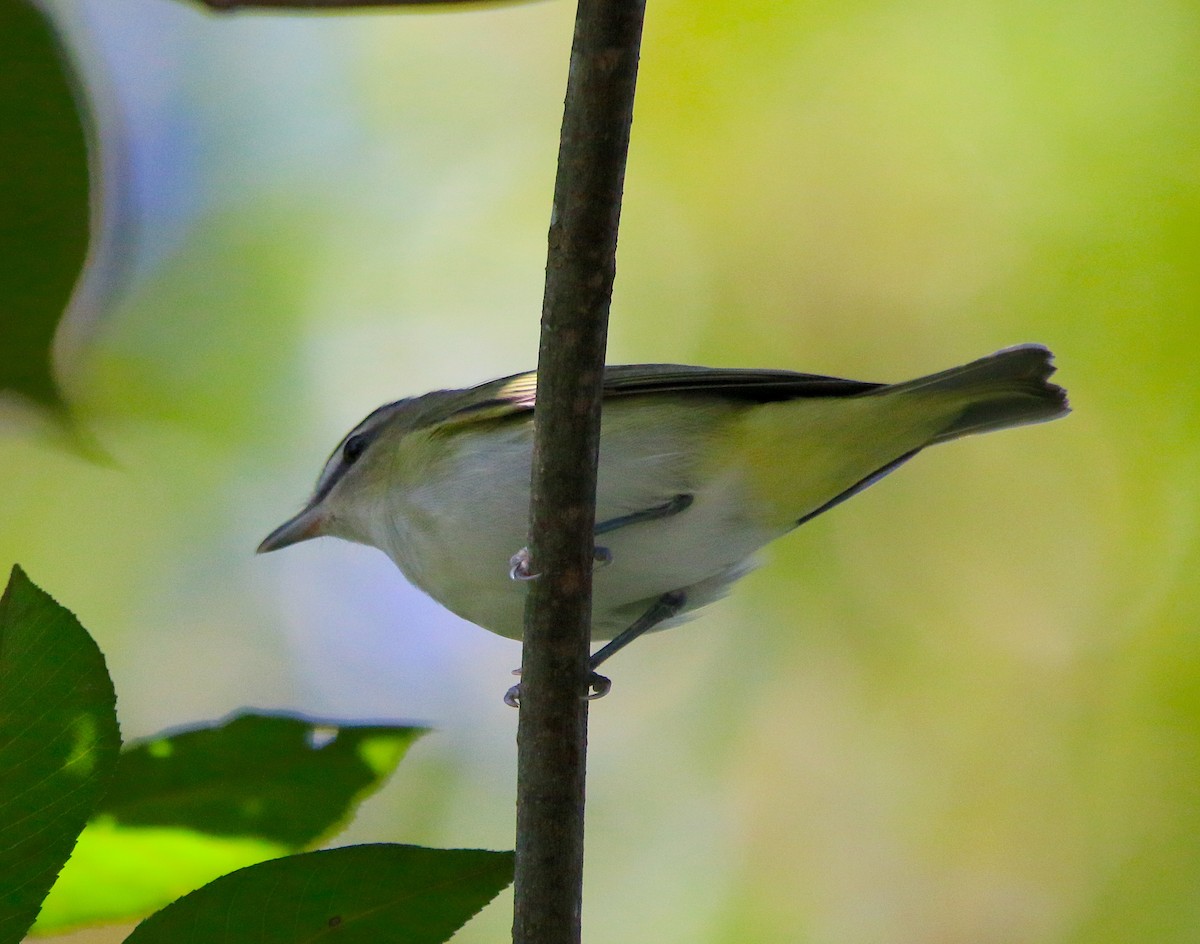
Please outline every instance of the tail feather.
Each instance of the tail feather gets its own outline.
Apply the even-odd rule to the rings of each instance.
[[[967,364],[908,382],[884,388],[887,393],[909,392],[951,397],[962,402],[962,412],[930,443],[940,443],[968,435],[1020,425],[1049,421],[1070,412],[1066,391],[1048,380],[1055,370],[1052,353],[1041,345],[1027,344],[1003,350]]]

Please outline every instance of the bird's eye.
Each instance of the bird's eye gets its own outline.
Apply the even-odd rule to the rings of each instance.
[[[344,444],[342,453],[343,461],[346,465],[351,465],[362,455],[369,443],[368,437],[364,434],[360,433],[349,437]]]

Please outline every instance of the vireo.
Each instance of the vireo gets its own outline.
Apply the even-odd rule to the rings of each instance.
[[[656,364],[607,367],[605,374],[595,526],[598,565],[593,588],[592,638],[613,640],[591,657],[591,670],[640,633],[677,624],[722,595],[750,569],[756,550],[871,485],[925,448],[961,436],[1054,419],[1068,412],[1065,390],[1047,381],[1055,369],[1048,349],[1032,344],[1006,349],[971,363],[905,383],[886,385],[776,370],[744,370]],[[525,372],[467,389],[437,391],[379,407],[348,433],[328,459],[306,507],[267,536],[257,550],[267,552],[325,534],[371,545],[387,553],[409,580],[459,616],[504,636],[520,639],[530,564],[521,546],[526,542],[536,377]],[[593,691],[603,695],[608,681],[593,674]]]

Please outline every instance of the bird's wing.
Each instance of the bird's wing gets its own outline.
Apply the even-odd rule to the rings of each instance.
[[[697,394],[755,403],[764,403],[811,397],[843,397],[859,395],[880,388],[881,384],[781,370],[732,369],[669,364],[642,364],[606,366],[602,392],[606,399],[629,396],[665,394]],[[494,380],[462,393],[463,407],[451,410],[442,421],[450,424],[502,418],[531,411],[536,403],[536,372],[528,372]]]

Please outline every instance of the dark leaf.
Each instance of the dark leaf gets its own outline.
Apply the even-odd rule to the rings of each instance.
[[[424,728],[398,725],[347,725],[279,715],[247,714],[210,726],[166,734],[131,746],[121,755],[110,790],[43,909],[37,930],[46,931],[100,922],[139,918],[228,871],[309,847],[344,823],[358,803],[385,781]]]
[[[261,863],[224,876],[142,921],[125,944],[298,944],[302,942],[335,941],[339,944],[437,944],[444,941],[513,880],[513,853],[476,850],[442,850],[391,844],[372,844],[301,854]]]
[[[0,271],[0,391],[11,390],[44,404],[60,405],[60,396],[51,374],[50,357],[52,339],[85,261],[89,231],[89,183],[86,135],[73,84],[57,40],[46,18],[25,0],[0,0]]]
[[[268,714],[244,714],[212,726],[176,732],[133,745],[121,755],[111,788],[99,812],[126,826],[171,826],[212,835],[261,838],[298,849],[307,846],[342,823],[363,794],[378,788],[393,771],[412,742],[427,730],[420,727],[393,725],[355,725]]]
[[[117,759],[120,741],[115,712],[115,695],[101,652],[73,615],[30,582],[21,569],[15,566],[0,603],[0,944],[20,941],[36,916],[40,906],[104,790]]]

